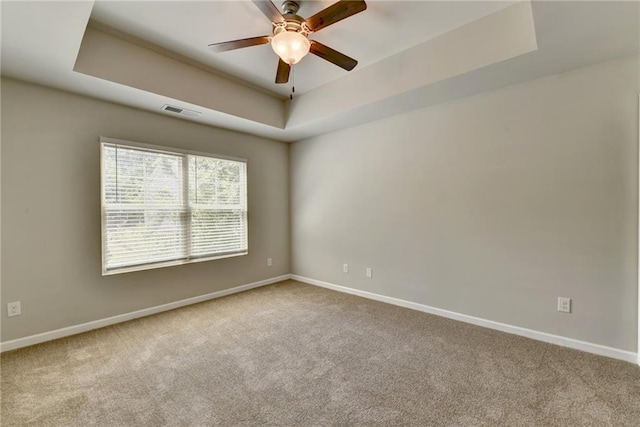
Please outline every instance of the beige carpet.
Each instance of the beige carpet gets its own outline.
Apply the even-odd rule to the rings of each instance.
[[[16,351],[2,354],[2,425],[103,426],[217,425],[224,426],[284,425],[289,426],[381,426],[402,425],[427,426],[505,425],[510,426],[640,425],[640,368],[632,364],[600,357],[287,280],[282,283]]]

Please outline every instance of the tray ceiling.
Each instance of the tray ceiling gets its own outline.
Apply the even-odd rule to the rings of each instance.
[[[285,141],[297,140],[405,112],[623,56],[639,55],[640,3],[625,1],[541,1],[537,2],[432,1],[367,1],[367,10],[314,34],[317,40],[359,60],[358,67],[349,73],[310,54],[295,67],[296,99],[288,101],[290,85],[274,85],[277,58],[268,45],[217,54],[206,48],[209,43],[270,33],[270,23],[250,1],[133,1],[1,2],[1,75],[163,114],[162,107],[167,104],[203,112],[193,121]],[[305,18],[333,3],[329,1],[303,1],[299,14]]]

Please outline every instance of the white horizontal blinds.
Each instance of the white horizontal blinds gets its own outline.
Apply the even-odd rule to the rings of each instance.
[[[183,194],[183,163],[184,155],[150,150],[113,144],[103,144],[103,157],[104,237],[104,261],[106,270],[187,258],[187,234],[185,228],[187,213],[186,205]]]
[[[227,255],[247,252],[247,212],[246,189],[246,163],[237,161],[198,156],[189,156],[189,206],[191,214],[190,257],[203,257],[215,255]]]
[[[247,253],[247,223],[246,162],[120,144],[115,141],[103,141],[102,179],[103,195],[103,269],[105,273],[135,269],[153,268],[155,264],[180,263],[192,260]]]

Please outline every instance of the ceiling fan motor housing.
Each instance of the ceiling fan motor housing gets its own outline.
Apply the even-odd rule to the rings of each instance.
[[[283,15],[284,21],[277,23],[273,23],[274,26],[273,33],[275,35],[284,31],[300,33],[306,38],[311,31],[307,26],[304,19],[298,15],[291,13]]]
[[[306,38],[311,31],[305,23],[305,19],[298,15],[297,14],[300,6],[300,2],[295,0],[284,0],[281,5],[284,20],[281,22],[273,22],[274,28],[273,33],[276,35],[284,31],[300,33]]]

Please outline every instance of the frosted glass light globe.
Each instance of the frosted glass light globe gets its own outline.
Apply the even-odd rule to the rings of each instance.
[[[299,33],[291,31],[284,31],[277,34],[272,38],[271,45],[275,53],[287,64],[292,65],[297,63],[309,52],[310,46],[310,42],[306,37]]]

